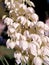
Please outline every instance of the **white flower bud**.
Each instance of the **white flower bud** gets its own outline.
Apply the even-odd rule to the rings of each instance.
[[[9,27],[9,32],[12,33],[16,32],[15,31],[15,29],[11,27],[10,29]]]
[[[34,57],[34,60],[33,61],[35,65],[42,65],[42,61],[43,62],[41,58],[39,57]]]
[[[27,21],[25,17],[21,16],[20,15],[17,19],[18,22],[20,19],[20,23],[24,25],[25,25],[25,24]]]
[[[30,24],[30,28],[32,28],[34,26],[34,22],[31,22]]]
[[[17,40],[19,40],[21,36],[21,33],[15,33],[15,36]]]
[[[5,4],[7,4],[8,0],[5,0]]]
[[[29,37],[29,31],[27,29],[25,32],[24,30],[24,35],[25,37]]]
[[[6,15],[5,15],[1,18],[4,19],[6,18]]]
[[[44,35],[44,30],[43,29],[39,29],[38,31],[37,29],[37,34],[45,36]]]
[[[6,5],[9,6],[10,6],[10,2],[7,2]]]
[[[23,40],[21,41],[20,42],[20,46],[23,50],[27,50],[28,46],[28,42]]]
[[[35,44],[37,48],[40,48],[39,42],[38,44],[36,41],[33,41],[31,42]]]
[[[16,63],[19,64],[21,63],[21,57],[22,57],[21,53],[14,53],[14,57],[16,58]]]
[[[8,5],[8,9],[10,9],[10,5]]]
[[[19,23],[13,23],[13,27],[16,29],[19,25]]]
[[[12,19],[7,17],[7,18],[4,19],[4,23],[7,23],[5,24],[9,25],[14,22],[13,21]]]
[[[13,49],[15,46],[15,42],[14,41],[10,41],[10,39],[8,39],[6,44],[7,46],[7,48],[9,48]]]
[[[35,41],[40,45],[42,44],[42,42],[40,36],[36,34],[30,34],[30,38],[34,39],[32,40]]]
[[[43,61],[45,65],[49,65],[49,58],[46,56],[44,56],[43,59]]]
[[[27,10],[27,6],[25,5],[24,4],[24,3],[20,5],[20,9],[21,7],[26,11]]]
[[[42,50],[42,54],[48,56],[49,56],[49,48],[46,46],[41,49]]]
[[[33,3],[29,0],[5,0],[6,7],[7,7],[9,11],[9,15],[11,15],[9,17],[3,16],[3,18],[1,18],[5,21],[4,22],[8,27],[8,32],[7,30],[8,37],[9,35],[11,39],[8,39],[6,45],[7,45],[7,49],[8,48],[14,49],[16,46],[16,52],[14,54],[15,59],[17,64],[20,65],[18,64],[22,63],[22,61],[26,64],[31,58],[31,62],[33,59],[33,64],[36,65],[42,65],[43,62],[45,65],[49,65],[49,37],[47,37],[49,32],[49,25],[48,27],[46,23],[45,25],[42,21],[38,21],[39,17],[38,19],[38,15],[37,15],[32,7],[28,7],[24,4],[26,3],[31,6],[35,6],[34,3]]]
[[[27,23],[29,27],[31,23],[28,19],[27,22]]]
[[[11,4],[15,3],[14,2],[14,0],[11,0]]]
[[[40,28],[44,29],[44,23],[40,21],[39,22],[38,21],[36,25],[38,30],[39,27]]]
[[[29,46],[30,51],[32,55],[37,56],[37,49],[35,44],[34,43],[30,43]]]
[[[21,38],[22,40],[26,40],[26,37],[23,35],[21,35]]]
[[[38,49],[38,55],[39,55],[43,54],[41,53],[41,49]]]
[[[45,36],[42,36],[41,39],[44,44],[49,46],[49,37]]]
[[[19,46],[19,41],[17,39],[15,43],[17,43],[15,44]]]
[[[33,20],[32,21],[34,20],[35,21],[37,22],[38,20],[38,15],[34,13],[34,14],[31,15],[31,16]]]
[[[28,7],[28,11],[31,13],[34,13],[34,9],[32,7]]]

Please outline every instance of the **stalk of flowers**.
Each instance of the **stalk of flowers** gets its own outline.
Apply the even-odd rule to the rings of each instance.
[[[33,8],[31,6],[33,6],[34,7],[35,6],[34,3],[29,0],[5,0],[5,3],[7,7],[9,10],[9,17],[4,17],[3,15],[4,21],[4,23],[8,26],[8,30],[7,33],[10,37],[10,39],[8,39],[6,44],[7,46],[7,48],[15,49],[14,53],[14,57],[17,64],[21,64],[20,63],[22,64],[20,65],[29,63],[29,65],[40,65],[44,64],[45,65],[49,65],[49,37],[45,35],[45,31],[46,33],[49,29],[49,28],[46,24],[41,21],[39,21],[39,17],[38,16],[35,12]],[[28,4],[28,5],[31,5],[27,7],[28,6],[26,5]],[[27,4],[26,3],[25,5],[25,1],[27,3]]]

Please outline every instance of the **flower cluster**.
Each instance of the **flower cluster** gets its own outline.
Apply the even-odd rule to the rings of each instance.
[[[8,31],[7,32],[9,37],[10,35],[10,39],[8,39],[6,44],[7,46],[7,48],[15,49],[14,54],[15,59],[17,64],[21,64],[19,63],[23,64],[21,63],[27,64],[29,61],[30,65],[40,65],[44,64],[45,65],[49,65],[49,38],[47,34],[46,36],[46,32],[48,32],[49,28],[46,24],[41,21],[39,21],[39,17],[38,16],[35,12],[33,8],[34,6],[35,7],[34,3],[29,0],[5,0],[6,7],[9,9],[9,17],[5,17],[4,15],[3,19],[4,17],[4,22],[8,27]],[[29,6],[25,5],[27,4],[31,6]],[[33,7],[31,7],[32,5]]]

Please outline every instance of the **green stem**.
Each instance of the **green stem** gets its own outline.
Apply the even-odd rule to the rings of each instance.
[[[4,61],[5,61],[7,65],[9,65],[9,64],[4,56]]]
[[[5,65],[2,59],[0,57],[0,61],[1,61],[3,65]]]

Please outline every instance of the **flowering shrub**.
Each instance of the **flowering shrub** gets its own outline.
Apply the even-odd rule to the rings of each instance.
[[[46,36],[45,32],[48,32],[49,28],[46,24],[41,21],[39,21],[39,17],[38,16],[35,12],[33,8],[34,7],[35,7],[34,3],[29,0],[5,0],[6,7],[9,9],[9,17],[7,17],[3,16],[4,22],[8,27],[8,31],[7,32],[8,36],[10,36],[10,39],[8,39],[6,44],[7,46],[7,48],[15,49],[14,53],[14,57],[17,64],[21,64],[19,63],[24,64],[22,63],[27,64],[29,61],[29,65],[40,65],[44,64],[45,65],[49,65],[49,39],[48,35]],[[28,3],[29,6],[27,6]]]

